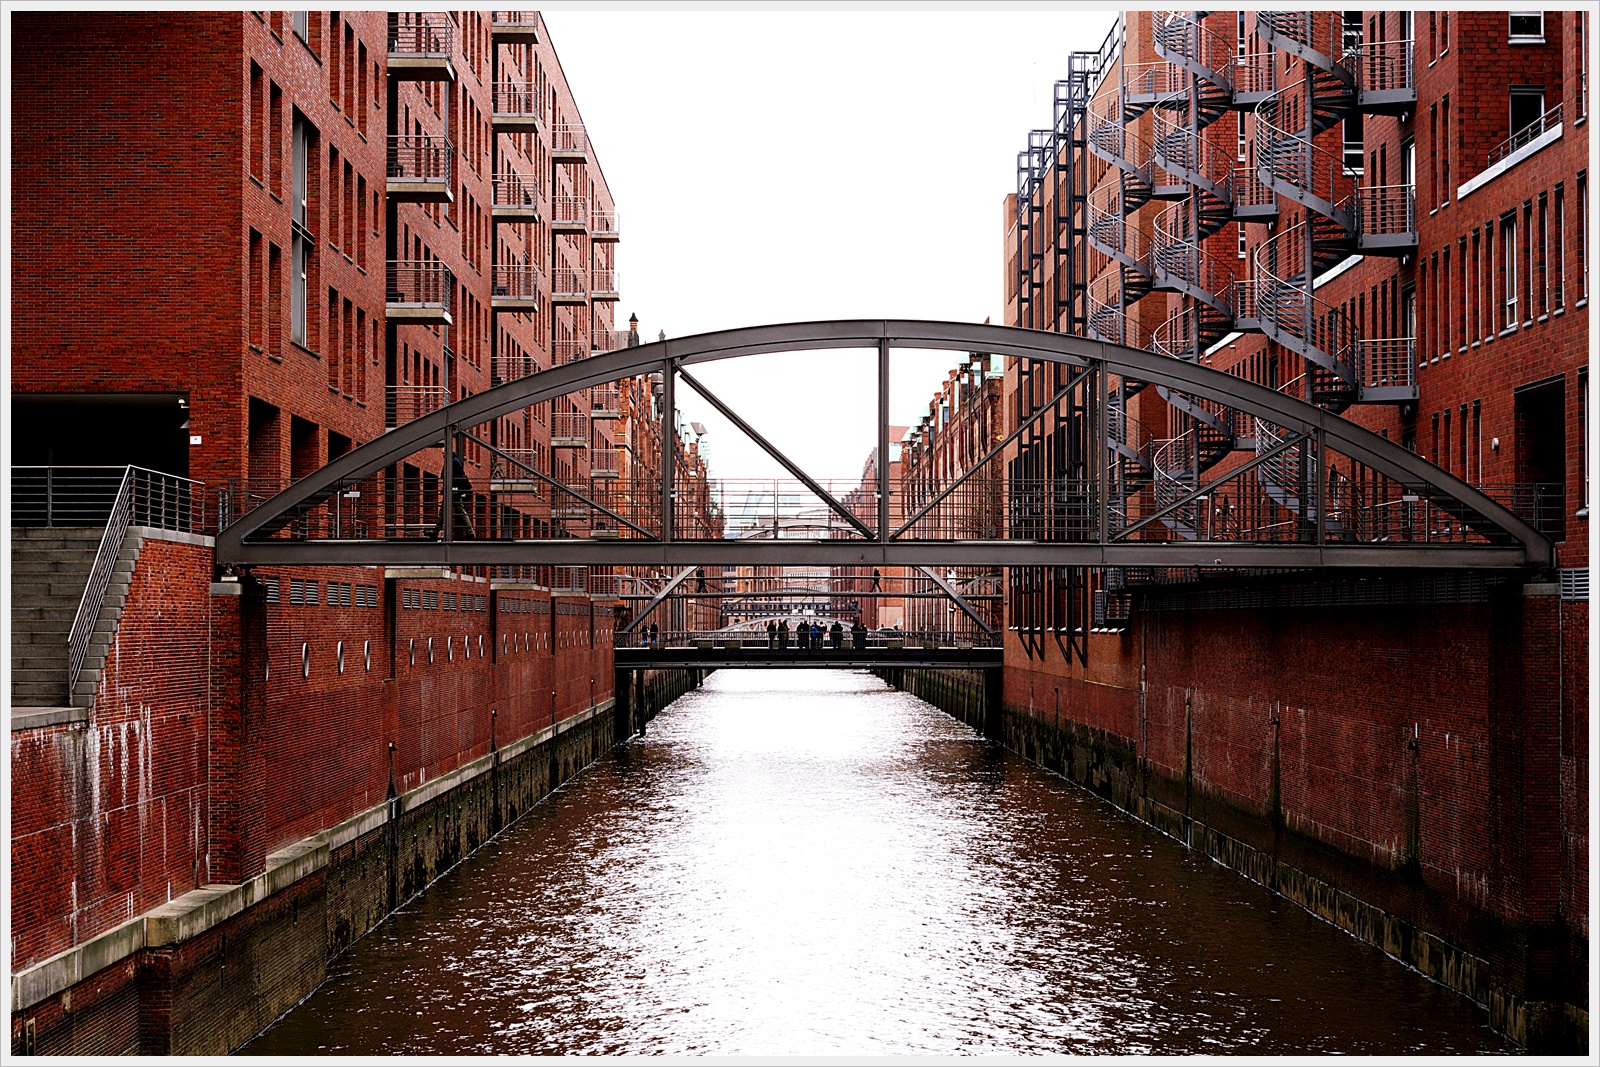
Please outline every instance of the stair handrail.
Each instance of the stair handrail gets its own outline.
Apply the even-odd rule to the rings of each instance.
[[[130,465],[126,468],[108,518],[106,526],[68,637],[69,652],[68,703],[71,704],[87,653],[89,640],[97,623],[111,576],[133,514],[135,475],[136,468]]]

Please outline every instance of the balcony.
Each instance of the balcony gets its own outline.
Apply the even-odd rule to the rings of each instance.
[[[562,123],[553,126],[551,135],[552,161],[556,163],[586,163],[588,159],[588,146],[585,126],[578,123]]]
[[[492,216],[496,222],[538,222],[540,218],[539,201],[540,189],[536,179],[524,177],[514,172],[507,172],[495,176],[492,182],[493,192]]]
[[[590,235],[592,240],[598,241],[614,242],[620,240],[620,230],[617,213],[613,210],[605,210],[597,207],[591,212],[590,221]]]
[[[1417,100],[1413,58],[1414,42],[1407,40],[1370,42],[1361,46],[1357,55],[1358,77],[1358,109],[1364,112],[1384,114],[1398,114],[1415,111]]]
[[[1558,103],[1501,143],[1487,154],[1486,169],[1493,167],[1520,149],[1528,145],[1546,132],[1554,130],[1562,124],[1562,105]]]
[[[590,415],[592,420],[613,419],[620,418],[620,388],[616,383],[592,387],[590,391]]]
[[[599,479],[616,479],[620,477],[621,469],[620,458],[621,454],[616,448],[596,448],[590,452],[590,473],[592,478]]]
[[[506,86],[495,86],[492,91],[492,126],[495,132],[526,132],[537,131],[540,127],[541,101],[537,92]]]
[[[386,317],[391,322],[431,325],[450,325],[453,321],[451,315],[451,299],[454,288],[454,276],[440,261],[390,260],[386,266]]]
[[[517,10],[515,11],[493,11],[491,17],[492,40],[497,44],[538,43],[537,26],[537,12],[532,10]]]
[[[590,289],[590,295],[594,301],[618,301],[620,297],[615,268],[597,268],[591,272]]]
[[[569,338],[567,339],[557,339],[552,342],[552,366],[562,366],[588,357],[591,353],[588,341],[582,338]]]
[[[551,447],[583,448],[589,447],[590,417],[583,412],[554,412],[551,417]]]
[[[1404,403],[1417,401],[1415,338],[1405,337],[1360,340],[1357,344],[1361,403]]]
[[[543,481],[534,475],[530,469],[537,463],[536,453],[530,449],[506,449],[503,456],[495,456],[491,462],[490,491],[514,495],[524,498],[537,495]]]
[[[449,401],[448,391],[443,386],[416,386],[397,384],[389,384],[386,389],[385,427],[391,429],[426,415],[446,405]]]
[[[554,232],[561,233],[586,233],[588,229],[588,197],[569,195],[552,196],[551,207],[551,221]]]
[[[539,372],[541,368],[532,355],[526,354],[518,356],[496,355],[492,360],[492,377],[497,384],[526,377]]]
[[[1277,197],[1260,179],[1258,170],[1254,167],[1240,166],[1233,170],[1234,218],[1242,221],[1274,221],[1279,213]]]
[[[613,351],[628,347],[628,330],[602,330],[596,332],[591,341],[591,349],[596,353]]]
[[[388,20],[387,68],[390,77],[402,80],[429,81],[455,81],[456,75],[451,56],[453,49],[453,26],[448,16],[442,13],[389,13]]]
[[[1399,256],[1415,253],[1418,242],[1415,219],[1415,192],[1413,186],[1407,184],[1376,187],[1363,187],[1358,190],[1356,200],[1359,250],[1364,254]]]
[[[552,305],[584,305],[588,303],[589,287],[587,272],[579,268],[559,267],[552,271],[551,299]]]
[[[447,203],[452,201],[452,168],[454,147],[448,138],[439,136],[389,135],[388,146],[386,192],[390,201],[420,203]]]
[[[509,264],[494,266],[492,274],[492,294],[491,305],[494,312],[535,313],[539,310],[539,301],[542,278],[538,268],[532,265]]]

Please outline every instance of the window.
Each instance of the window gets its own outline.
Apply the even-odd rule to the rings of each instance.
[[[1440,202],[1439,185],[1441,174],[1438,135],[1438,110],[1437,105],[1430,105],[1429,112],[1429,142],[1432,158],[1429,207],[1434,210]]]
[[[1441,119],[1441,131],[1442,139],[1438,147],[1442,174],[1442,198],[1439,206],[1449,203],[1452,195],[1451,176],[1451,164],[1450,96],[1446,92],[1440,102]]]
[[[263,257],[263,239],[259,231],[251,227],[249,231],[248,264],[248,337],[250,346],[258,350],[264,345],[264,293],[266,285]]]
[[[1503,306],[1502,331],[1514,330],[1518,325],[1517,309],[1517,249],[1516,245],[1517,227],[1516,216],[1514,210],[1501,217],[1500,224],[1502,269],[1501,273]]]
[[[1589,264],[1587,250],[1587,233],[1589,209],[1586,172],[1580,172],[1577,176],[1576,192],[1580,210],[1578,238],[1578,260],[1582,267],[1580,291],[1574,306],[1582,306],[1587,303],[1589,288]]]
[[[1465,352],[1468,346],[1469,336],[1467,325],[1467,309],[1471,302],[1468,286],[1469,282],[1467,247],[1467,238],[1463,235],[1458,241],[1457,247],[1460,276],[1460,290],[1462,294],[1462,300],[1457,302],[1458,334],[1460,338],[1459,351]]]
[[[294,32],[303,42],[310,43],[310,29],[309,24],[310,14],[309,10],[299,10],[291,12],[292,23]]]
[[[1554,272],[1551,295],[1553,312],[1564,310],[1564,288],[1566,253],[1566,235],[1564,217],[1564,185],[1558,182],[1554,190],[1554,229],[1556,237],[1556,245],[1554,259],[1551,265]]]
[[[1247,135],[1246,114],[1243,110],[1236,113],[1236,157],[1239,162],[1245,162],[1247,158]]]
[[[1241,223],[1236,224],[1237,234],[1237,258],[1244,261],[1247,257],[1247,236],[1245,226]]]
[[[1541,317],[1547,316],[1551,308],[1550,232],[1547,194],[1540,192],[1538,199],[1538,225],[1540,288],[1539,310]]]
[[[282,301],[283,281],[281,248],[275,243],[269,242],[268,249],[266,291],[267,302],[266,343],[268,353],[282,359]]]
[[[1449,45],[1449,10],[1440,12],[1439,31],[1439,55],[1442,56],[1448,51]]]
[[[1512,12],[1508,14],[1509,39],[1511,43],[1544,43],[1544,18],[1542,10],[1537,12]]]
[[[1346,115],[1342,124],[1343,130],[1343,151],[1345,172],[1349,176],[1361,176],[1364,172],[1364,122],[1361,114],[1354,111]]]
[[[301,114],[296,110],[293,125],[292,148],[292,182],[291,199],[293,239],[291,275],[291,340],[303,346],[308,346],[308,287],[314,250],[313,220],[310,208],[310,172],[314,164],[315,132]]]
[[[1577,13],[1574,23],[1577,50],[1578,82],[1576,97],[1575,123],[1585,119],[1587,112],[1587,90],[1589,55],[1589,43],[1588,24],[1590,12],[1585,10]]]
[[[259,65],[252,61],[250,65],[250,91],[251,92],[249,174],[263,183],[267,175],[266,161],[267,128],[268,116],[264,73]]]
[[[1544,87],[1524,86],[1512,86],[1509,91],[1509,131],[1513,138],[1525,132],[1531,137],[1543,132],[1541,124],[1544,112]]]
[[[270,192],[281,199],[283,191],[283,169],[282,150],[283,114],[282,89],[274,82],[270,84],[268,121],[265,130],[267,142],[267,184]]]

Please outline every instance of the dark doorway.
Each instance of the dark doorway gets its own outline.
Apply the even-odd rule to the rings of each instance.
[[[12,461],[15,466],[135,466],[182,477],[189,477],[189,400],[185,394],[12,394]]]
[[[1557,378],[1520,388],[1515,392],[1516,474],[1513,508],[1523,518],[1553,540],[1564,541],[1564,492],[1566,476],[1566,442],[1563,379]]]

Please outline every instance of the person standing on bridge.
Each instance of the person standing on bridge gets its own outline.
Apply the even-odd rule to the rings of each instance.
[[[777,626],[774,622],[769,620],[766,629],[768,636],[768,649],[772,650],[777,648]]]
[[[450,492],[452,514],[451,518],[453,539],[473,539],[475,535],[468,505],[474,488],[467,476],[459,447],[450,454],[451,481]],[[431,535],[435,540],[443,538],[445,520],[445,510],[441,499],[439,517]]]
[[[842,648],[843,630],[842,623],[835,619],[830,629],[832,641],[832,647],[837,650]]]
[[[866,645],[865,636],[866,632],[865,628],[858,618],[852,622],[851,630],[852,646],[856,650],[864,649]]]
[[[786,650],[788,646],[789,628],[786,618],[778,622],[777,627],[777,634],[778,648],[781,650]]]

